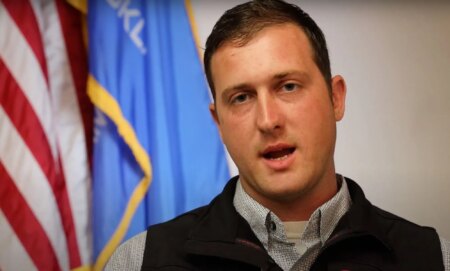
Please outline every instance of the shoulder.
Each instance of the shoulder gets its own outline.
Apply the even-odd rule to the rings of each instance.
[[[435,229],[431,227],[419,225],[404,218],[372,205],[371,204],[369,219],[371,225],[368,226],[372,233],[393,248],[404,248],[398,251],[404,251],[410,254],[421,252],[435,255],[441,255],[440,243],[439,236]]]
[[[141,268],[144,252],[147,232],[143,232],[128,240],[118,247],[113,254],[109,260],[105,268],[106,271],[111,271],[128,270],[132,271],[136,270],[141,270]]]
[[[385,239],[393,251],[396,257],[406,264],[407,261],[408,263],[414,262],[413,259],[423,259],[415,264],[423,264],[423,269],[428,265],[427,270],[436,270],[430,267],[432,262],[434,267],[441,270],[440,266],[444,265],[446,271],[450,271],[448,263],[448,242],[440,238],[435,229],[431,227],[419,225],[377,207],[373,207],[374,213],[377,218],[376,220],[379,224],[380,233]],[[413,268],[413,266],[408,266],[408,269]]]
[[[105,267],[105,271],[112,271],[127,270],[134,271],[141,270],[145,250],[147,242],[152,243],[155,248],[154,244],[167,244],[170,240],[179,241],[179,239],[187,237],[188,231],[197,220],[200,215],[206,211],[204,206],[181,215],[169,221],[151,226],[149,227],[147,231],[141,233],[131,238],[118,247],[113,254]]]
[[[444,268],[445,266],[445,271],[450,271],[450,241],[447,240],[441,237],[440,239],[442,252],[443,256]]]
[[[378,218],[378,220],[389,226],[389,230],[394,230],[400,229],[406,235],[414,233],[426,233],[431,234],[437,237],[437,234],[434,228],[426,226],[422,226],[389,212],[375,206],[373,206],[374,213]]]
[[[162,246],[166,246],[170,248],[172,245],[186,239],[192,229],[202,218],[204,214],[208,212],[208,206],[204,206],[183,214],[173,219],[163,223],[153,225],[149,227],[147,231],[148,239],[153,244],[152,248],[155,247],[155,243],[157,244],[158,248],[162,248]]]
[[[350,209],[347,214],[351,224],[355,225],[359,229],[367,230],[376,235],[395,239],[407,237],[417,237],[416,233],[428,237],[432,236],[435,241],[439,241],[436,231],[432,228],[418,225],[401,217],[384,210],[372,204],[366,197],[361,187],[355,182],[349,178],[345,178],[349,191],[352,202]]]
[[[185,244],[191,237],[192,231],[204,219],[204,215],[208,213],[209,209],[208,205],[186,213],[166,222],[150,226],[147,230],[147,235],[142,264],[143,269],[148,270],[165,267],[175,271],[175,267],[183,269],[184,268],[191,268],[189,264],[186,261],[187,256],[185,249]]]

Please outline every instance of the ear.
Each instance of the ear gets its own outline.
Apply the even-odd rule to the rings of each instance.
[[[331,86],[332,88],[332,97],[334,110],[335,120],[339,121],[343,118],[345,110],[346,89],[346,85],[344,80],[342,76],[338,75],[332,78]]]
[[[209,109],[211,116],[216,124],[217,125],[219,125],[218,115],[217,114],[216,107],[214,103],[210,103],[212,104],[209,104]]]
[[[212,103],[209,105],[209,109],[211,116],[213,119],[217,127],[220,136],[222,139],[222,134],[221,132],[219,119],[217,111],[215,104],[216,103]]]

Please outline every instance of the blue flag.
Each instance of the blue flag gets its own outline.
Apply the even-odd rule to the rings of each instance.
[[[191,25],[192,18],[189,2],[161,0],[142,1],[124,0],[89,0],[88,15],[90,70],[88,92],[96,108],[93,169],[93,219],[94,257],[98,260],[94,269],[101,270],[115,248],[124,240],[146,229],[149,225],[170,219],[181,213],[207,203],[221,191],[229,176],[224,149],[208,109],[210,99]]]

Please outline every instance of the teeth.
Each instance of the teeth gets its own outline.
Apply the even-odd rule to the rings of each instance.
[[[282,160],[287,158],[288,156],[289,155],[285,155],[280,157],[275,158],[271,158],[271,160]]]
[[[295,148],[284,148],[286,149],[281,149],[273,151],[266,152],[263,156],[265,159],[274,160],[274,161],[279,160],[283,160],[285,159],[295,151]]]

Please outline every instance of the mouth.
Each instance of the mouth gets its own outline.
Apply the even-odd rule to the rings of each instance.
[[[265,149],[262,153],[262,157],[263,157],[268,160],[277,161],[278,161],[286,159],[294,152],[296,148],[291,146],[285,145],[275,145],[277,146],[272,146]]]

